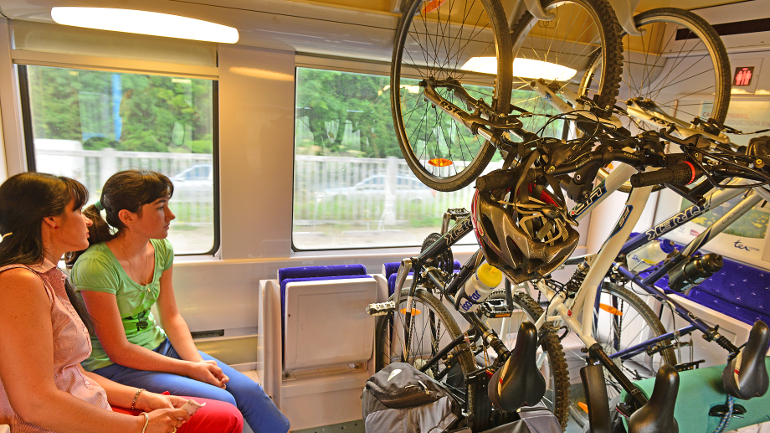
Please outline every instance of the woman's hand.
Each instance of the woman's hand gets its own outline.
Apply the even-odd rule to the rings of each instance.
[[[190,362],[190,368],[187,376],[196,380],[216,386],[220,388],[226,389],[226,383],[229,382],[229,377],[223,373],[221,369],[217,366],[216,361],[204,361],[197,362]]]
[[[149,417],[149,421],[145,433],[175,433],[178,427],[184,424],[190,417],[186,410],[174,408],[175,409],[164,408],[166,409],[157,409],[148,413]],[[142,425],[144,425],[144,415],[139,415],[142,420]]]
[[[157,394],[145,390],[140,394],[136,404],[136,408],[148,412],[158,409],[168,409],[181,408],[188,400],[181,397],[171,395]]]

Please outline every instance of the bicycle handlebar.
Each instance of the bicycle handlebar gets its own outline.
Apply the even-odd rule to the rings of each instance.
[[[666,168],[655,171],[643,173],[638,173],[631,176],[630,182],[633,187],[638,187],[651,186],[663,184],[687,185],[699,178],[702,174],[702,170],[688,161],[683,161]]]
[[[628,164],[633,166],[637,166],[643,163],[643,158],[623,150],[615,150],[598,153],[593,152],[584,154],[575,161],[567,164],[562,164],[557,167],[549,167],[546,171],[548,174],[559,175],[571,173],[579,170],[580,168],[590,164],[595,164],[604,165],[614,161]]]

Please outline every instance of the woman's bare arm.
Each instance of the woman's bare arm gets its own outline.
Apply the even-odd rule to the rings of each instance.
[[[0,377],[12,408],[23,420],[48,430],[63,432],[141,432],[145,418],[117,414],[94,406],[56,387],[53,375],[53,332],[50,313],[51,305],[41,280],[31,272],[23,269],[13,269],[0,274],[0,361]]]

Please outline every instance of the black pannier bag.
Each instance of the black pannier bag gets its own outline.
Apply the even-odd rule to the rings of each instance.
[[[369,378],[362,393],[362,412],[366,431],[370,433],[440,433],[448,431],[458,419],[459,406],[452,396],[437,382],[409,364],[397,362],[390,364]]]
[[[459,418],[460,406],[447,390],[442,385],[409,364],[397,362],[390,364],[368,379],[362,395],[362,411],[365,428],[367,433],[442,433],[447,432],[470,433],[470,429],[464,428],[453,429]],[[522,407],[519,411],[520,420],[493,428],[483,433],[562,433],[561,427],[556,417],[543,406]]]

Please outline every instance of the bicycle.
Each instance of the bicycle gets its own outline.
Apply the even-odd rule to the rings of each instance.
[[[525,109],[511,104],[512,86],[513,46],[525,47],[524,39],[532,40],[536,34],[534,14],[545,19],[555,30],[547,36],[552,41],[572,28],[569,15],[580,13],[595,24],[589,26],[596,41],[582,42],[571,50],[561,41],[560,51],[571,51],[570,62],[586,61],[579,54],[578,47],[601,58],[602,62],[595,66],[595,76],[600,78],[601,88],[596,90],[586,85],[576,87],[577,94],[586,97],[596,95],[601,104],[614,105],[620,75],[621,53],[618,21],[606,0],[581,0],[526,2],[531,8],[519,20],[520,36],[512,46],[506,14],[498,0],[426,2],[412,0],[407,5],[396,32],[391,73],[391,101],[393,118],[403,155],[413,172],[423,183],[438,191],[453,191],[469,184],[481,173],[499,148],[504,157],[517,155],[517,142],[529,142],[533,137],[524,131],[547,128],[550,120],[533,125],[523,125],[534,115]],[[558,76],[549,81],[561,84]],[[513,108],[519,115],[509,117]]]
[[[504,345],[493,331],[475,315],[461,314],[466,320],[473,324],[470,334],[463,335],[450,315],[432,292],[456,305],[458,300],[454,296],[475,267],[479,258],[478,252],[454,278],[447,270],[440,271],[434,267],[423,268],[436,258],[446,253],[446,249],[472,229],[467,217],[459,223],[417,257],[403,262],[397,280],[396,287],[402,287],[408,272],[414,265],[417,269],[411,288],[395,292],[393,300],[394,319],[382,319],[378,321],[376,367],[381,368],[386,360],[400,353],[415,354],[410,360],[461,388],[478,379],[479,372],[475,369],[473,354],[485,354],[490,348],[498,354],[491,367],[505,357]],[[576,320],[584,311],[591,318],[598,286],[621,248],[640,213],[652,187],[643,187],[632,192],[629,203],[612,236],[592,262],[577,290],[572,292],[549,286],[546,279],[540,279],[536,287],[548,300],[549,315],[542,314],[537,303],[524,293],[511,294],[508,306],[519,305],[516,313],[533,319],[540,330],[542,354],[538,366],[545,372],[550,384],[546,403],[566,425],[567,378],[562,351],[552,321],[559,320],[578,336],[587,348],[591,360],[600,362],[631,395],[635,402],[634,408],[641,407],[647,399],[637,393],[630,381],[593,338],[593,319],[584,319],[582,323]],[[573,212],[577,220],[600,202],[607,192],[616,189],[636,172],[636,168],[624,163],[607,178],[602,195],[584,206],[583,212]],[[597,165],[615,157],[638,166],[650,151],[640,148],[635,155],[623,150],[593,152],[587,159]],[[477,184],[480,191],[497,188],[509,184],[514,175],[510,170],[481,178]],[[551,171],[555,173],[575,171],[585,166],[586,154],[579,154],[571,161],[580,160],[580,164],[568,163]],[[464,398],[471,418],[485,412],[476,410],[474,405],[478,397],[469,386]],[[558,151],[549,143],[539,148],[549,157],[543,159],[553,160]],[[510,312],[485,304],[485,314],[489,317]],[[386,332],[391,323],[396,328],[409,330],[402,339],[399,332]],[[466,341],[469,336],[483,337],[481,347]],[[411,323],[413,311],[418,318],[415,326],[405,326]],[[675,172],[676,168],[667,168],[663,172]],[[428,289],[418,290],[419,285],[427,285]],[[458,354],[448,356],[456,347]],[[410,306],[416,300],[420,307]],[[414,349],[410,346],[413,342],[418,342]]]
[[[714,341],[727,351],[728,358],[732,359],[738,353],[738,349],[718,332],[718,326],[710,326],[653,284],[674,269],[683,267],[696,251],[752,208],[762,199],[770,199],[770,192],[760,187],[746,189],[746,180],[740,179],[732,182],[730,186],[745,187],[713,191],[697,203],[673,215],[646,231],[634,237],[624,244],[617,260],[608,274],[608,280],[602,283],[597,311],[596,328],[605,330],[603,341],[606,353],[619,362],[626,372],[637,380],[653,376],[664,363],[676,366],[679,371],[696,368],[698,361],[681,364],[677,362],[676,349],[687,345],[679,340],[698,329],[707,341]],[[647,271],[651,274],[642,280],[636,273],[626,267],[625,256],[633,251],[673,230],[742,193],[746,193],[746,197],[681,250],[665,260],[665,264]],[[665,305],[687,324],[672,332],[667,332],[660,323],[659,317]],[[581,426],[586,422],[585,411],[579,407],[580,397],[579,392],[572,394],[571,413]],[[640,298],[639,293],[650,296],[662,304],[658,313],[653,312],[648,303]],[[619,386],[610,379],[607,383],[607,394],[611,399],[620,392]],[[581,258],[567,260],[567,264],[581,263]],[[641,291],[625,287],[630,283],[638,287]],[[574,278],[581,278],[579,273]],[[630,360],[630,366],[625,365]]]

